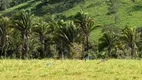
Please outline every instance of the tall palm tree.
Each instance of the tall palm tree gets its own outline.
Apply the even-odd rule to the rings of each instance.
[[[7,17],[2,17],[0,20],[0,48],[1,52],[0,53],[1,53],[0,57],[2,54],[5,58],[6,56],[6,52],[8,47],[8,43],[9,39],[8,41],[9,37],[9,31],[10,19]]]
[[[137,53],[137,44],[135,43],[139,42],[140,38],[140,33],[137,32],[135,28],[127,27],[125,27],[122,31],[123,36],[122,34],[121,38],[124,44],[126,44],[127,47],[128,45],[131,49],[131,56],[133,57],[137,57],[138,56]]]
[[[29,32],[30,32],[32,27],[33,27],[32,21],[33,15],[30,10],[28,11],[23,10],[21,11],[20,11],[14,14],[12,18],[13,22],[13,26],[12,27],[20,31],[21,35],[21,37],[22,43],[21,41],[22,49],[21,48],[22,52],[21,50],[22,54],[21,58],[24,59],[26,55],[28,58],[28,54],[29,46],[28,47],[29,43],[28,45]]]
[[[105,49],[107,49],[108,54],[107,52],[108,57],[115,57],[113,56],[117,57],[118,56],[117,53],[118,48],[122,47],[121,46],[121,43],[119,39],[120,39],[121,31],[121,29],[117,27],[110,25],[105,25],[102,29],[103,36],[99,39],[99,43],[100,41],[99,46],[99,51],[101,51]],[[115,54],[112,54],[112,50],[113,52],[115,49],[115,53],[114,51]]]
[[[118,35],[113,32],[109,31],[106,32],[104,32],[103,36],[99,39],[100,43],[99,44],[99,51],[101,51],[105,48],[107,48],[108,54],[107,53],[108,57],[110,57],[113,55],[111,54],[113,49],[117,46],[118,36]]]
[[[46,22],[39,20],[38,24],[37,21],[32,30],[38,34],[39,38],[39,40],[43,46],[44,53],[41,54],[41,58],[47,57],[51,57],[50,47],[51,39],[50,41],[51,37],[51,33],[50,35],[51,31],[48,24]]]
[[[67,53],[69,54],[65,53],[69,56],[68,57],[70,56],[69,51],[70,53],[70,45],[71,47],[72,43],[77,42],[81,42],[80,38],[82,37],[80,33],[80,28],[79,27],[75,27],[77,26],[72,22],[66,22],[62,20],[58,20],[60,21],[53,21],[51,25],[49,26],[52,27],[53,31],[53,35],[54,33],[53,38],[53,39],[55,43],[56,44],[59,51],[59,56],[62,56],[63,59],[65,55],[64,52],[65,51],[69,52]]]
[[[14,29],[15,28],[10,28],[12,29],[11,32],[9,39],[10,38],[9,48],[10,50],[14,50],[15,54],[16,54],[16,58],[19,59],[20,58],[21,48],[20,49],[21,42],[20,44],[21,39],[20,36],[21,36],[19,31]],[[11,26],[11,25],[10,24],[10,26]]]
[[[96,26],[95,28],[93,19],[89,16],[88,15],[87,13],[82,12],[78,12],[74,17],[74,22],[77,26],[81,28],[81,33],[83,34],[84,38],[83,43],[85,48],[85,43],[86,45],[86,51],[88,51],[89,41],[90,33],[97,27],[99,26]],[[84,48],[83,50],[85,50]]]
[[[57,39],[62,39],[68,44],[70,44],[74,42],[81,42],[80,39],[82,37],[80,33],[81,30],[77,27],[75,25],[73,22],[69,22],[64,24],[63,25],[59,24],[58,28],[55,35],[57,35],[55,36],[59,38]]]

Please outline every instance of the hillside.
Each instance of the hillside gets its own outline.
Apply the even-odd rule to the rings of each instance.
[[[108,6],[106,5],[104,0],[86,0],[83,2],[82,2],[78,0],[69,0],[66,2],[62,1],[56,2],[42,2],[41,0],[37,0],[37,1],[32,0],[27,2],[26,2],[13,7],[6,10],[0,12],[0,15],[10,15],[13,11],[18,10],[27,9],[25,10],[31,9],[35,15],[35,16],[40,17],[44,20],[50,15],[62,15],[66,16],[67,19],[71,17],[71,16],[75,14],[79,11],[83,10],[84,12],[88,12],[89,15],[93,17],[96,25],[98,24],[105,25],[110,25],[110,24],[114,26],[120,27],[129,26],[134,27],[138,27],[142,26],[142,1],[140,0],[138,0],[134,3],[129,0],[121,0],[119,4],[118,11],[118,23],[115,23],[114,20],[114,14],[107,15],[108,11]],[[101,30],[99,29],[97,30],[95,30],[91,35],[93,40],[97,41],[98,37],[100,36]]]

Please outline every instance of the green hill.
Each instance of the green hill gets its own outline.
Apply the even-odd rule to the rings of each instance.
[[[89,15],[93,17],[96,25],[98,24],[105,25],[111,25],[119,27],[129,26],[134,27],[138,27],[142,26],[142,1],[140,0],[136,0],[136,2],[134,3],[130,1],[132,0],[120,0],[120,2],[118,8],[118,23],[115,23],[114,20],[114,14],[112,14],[108,15],[108,7],[105,2],[105,0],[83,0],[85,1],[77,0],[70,0],[64,1],[64,0],[56,2],[44,2],[40,0],[34,1],[36,0],[33,0],[26,2],[13,7],[9,8],[6,10],[0,12],[0,15],[4,15],[9,16],[13,11],[18,10],[27,9],[25,10],[31,9],[35,15],[36,16],[42,18],[44,20],[50,15],[63,15],[67,18],[69,18],[73,15],[80,11],[88,12]],[[102,30],[98,29],[91,34],[92,38],[91,36],[92,39],[97,41],[97,40],[101,33],[101,31]]]

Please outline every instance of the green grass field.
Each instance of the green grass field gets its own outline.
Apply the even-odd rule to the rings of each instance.
[[[98,63],[102,60],[87,60],[86,62],[83,60],[43,60],[0,60],[0,80],[142,80],[142,60],[120,60],[112,59],[104,62]]]

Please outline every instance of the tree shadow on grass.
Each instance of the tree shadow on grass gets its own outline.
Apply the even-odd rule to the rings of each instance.
[[[127,11],[128,13],[136,11],[142,11],[142,5],[138,4],[135,5],[131,7],[127,8]]]
[[[46,14],[49,14],[60,13],[64,11],[68,10],[72,8],[84,0],[77,1],[73,0],[65,0],[67,1],[64,0],[60,1],[62,0],[55,2],[57,3],[53,2],[45,2],[40,4],[35,7],[35,9],[33,9],[34,12],[36,16],[42,16]]]
[[[42,16],[46,14],[49,14],[62,13],[62,12],[70,9],[82,2],[85,0],[60,0],[54,1],[50,0],[48,1],[42,2],[31,9],[33,13],[37,16]],[[2,15],[8,16],[12,15],[14,12],[19,10],[26,9],[30,8],[34,3],[35,5],[35,1],[34,0],[27,3],[27,4],[17,8],[12,11],[5,13]]]

